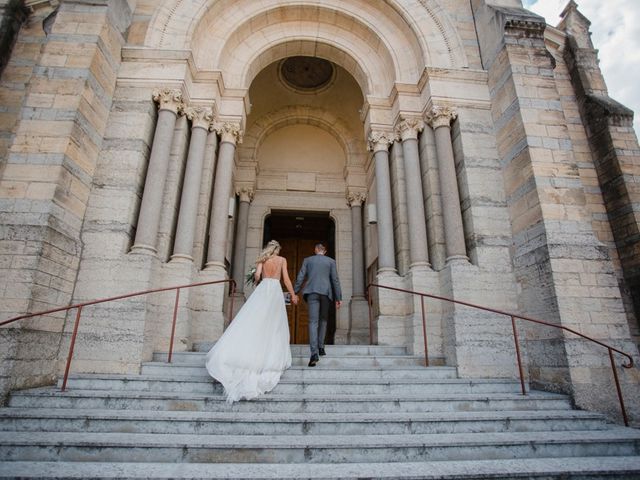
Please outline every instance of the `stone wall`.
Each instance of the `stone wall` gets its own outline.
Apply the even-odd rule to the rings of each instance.
[[[514,251],[513,261],[521,290],[520,309],[527,314],[582,332],[630,352],[636,351],[629,339],[626,317],[611,258],[607,248],[599,242],[594,232],[586,197],[554,72],[555,64],[544,43],[545,20],[521,9],[478,7],[477,14],[483,23],[481,38],[493,101],[493,112],[511,216]],[[527,328],[528,340],[529,372],[534,385],[549,389],[569,389],[580,407],[604,410],[613,417],[619,415],[609,368],[607,352],[564,331],[553,331],[547,327]],[[623,380],[627,385],[627,399],[636,413],[638,405],[634,403],[635,375],[631,371]]]

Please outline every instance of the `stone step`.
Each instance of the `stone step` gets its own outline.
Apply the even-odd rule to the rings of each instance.
[[[327,480],[355,478],[413,480],[478,480],[483,479],[556,480],[560,478],[566,480],[640,480],[640,461],[638,457],[617,456],[613,457],[563,457],[551,458],[463,461],[397,462],[389,463],[307,463],[299,464],[175,463],[147,463],[53,462],[0,462],[0,478],[77,479],[95,478],[128,480],[141,479],[161,480],[170,479],[235,479],[258,480],[289,479],[322,479]]]
[[[357,356],[353,355],[333,356],[327,355],[320,358],[317,367],[329,368],[378,367],[424,366],[424,356],[399,355],[367,355]],[[204,365],[206,361],[206,353],[194,352],[178,352],[172,355],[172,364],[181,365],[194,365],[192,366]],[[307,366],[309,362],[309,355],[292,355],[292,366]],[[153,362],[167,362],[168,353],[154,353],[153,358]]]
[[[47,408],[38,409],[0,408],[0,431],[17,431],[139,433],[223,435],[374,435],[385,434],[432,434],[579,430],[600,430],[609,428],[602,415],[587,412],[566,410],[478,412],[390,413],[350,413],[346,414],[316,413],[262,413],[112,410],[55,409]]]
[[[9,407],[32,408],[78,408],[155,410],[265,412],[315,412],[338,413],[468,411],[559,409],[571,409],[569,399],[563,395],[533,391],[526,395],[507,393],[484,394],[424,395],[287,395],[267,394],[251,401],[243,401],[228,405],[222,395],[189,393],[82,390],[61,392],[55,388],[48,387],[14,392],[9,399]]]
[[[310,394],[314,395],[347,394],[403,394],[416,395],[420,394],[463,393],[517,393],[521,391],[520,383],[514,380],[500,379],[413,379],[409,380],[385,379],[362,379],[356,377],[349,379],[312,379],[308,380],[282,379],[271,392],[275,394]],[[68,377],[67,388],[85,390],[115,390],[223,394],[223,386],[209,376],[201,377],[166,377],[154,375],[118,375],[96,374],[75,374]],[[58,387],[62,386],[62,378],[58,382]]]
[[[370,379],[374,378],[397,379],[426,378],[457,378],[457,372],[455,367],[426,367],[418,365],[392,366],[371,366],[346,368],[342,367],[334,367],[322,361],[315,367],[308,367],[306,363],[302,366],[292,366],[283,373],[282,379],[319,379],[362,378]],[[206,376],[207,372],[203,361],[202,366],[178,364],[170,364],[162,362],[144,362],[140,374],[164,376]]]
[[[632,456],[640,454],[640,430],[613,427],[607,430],[581,431],[440,434],[384,435],[257,435],[201,435],[55,432],[0,432],[0,457],[7,461],[53,461],[144,462],[265,463],[398,462],[471,460],[496,459],[608,456]]]
[[[326,345],[325,350],[328,356],[369,356],[382,355],[386,356],[393,355],[408,355],[406,347],[375,345]],[[292,355],[307,356],[310,354],[309,344],[290,344]],[[212,348],[215,342],[196,342],[193,346],[194,353],[206,353]]]

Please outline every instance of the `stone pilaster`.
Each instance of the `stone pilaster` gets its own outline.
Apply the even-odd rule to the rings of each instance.
[[[159,113],[149,163],[136,230],[135,241],[131,252],[138,253],[155,253],[162,204],[162,200],[169,162],[171,147],[171,143],[178,113],[183,110],[182,93],[178,90],[164,88],[153,91],[153,100],[158,103]]]
[[[389,147],[396,139],[396,135],[389,130],[372,131],[368,138],[369,142],[368,147],[374,154],[374,160],[376,191],[377,226],[378,246],[378,271],[376,277],[376,284],[402,288],[402,279],[398,276],[395,261],[392,205],[389,164]],[[375,292],[377,303],[377,313],[372,331],[374,342],[385,345],[406,345],[407,340],[405,323],[408,312],[404,299],[397,292],[381,289]]]
[[[430,267],[429,261],[428,244],[426,221],[419,154],[418,135],[424,128],[424,122],[417,118],[402,118],[396,128],[397,134],[401,137],[405,170],[406,192],[409,226],[409,232],[411,268],[419,268]]]
[[[242,132],[239,124],[226,122],[213,126],[221,137],[214,186],[207,261],[206,268],[214,269],[224,276],[226,247],[228,227],[228,209],[232,188],[235,149],[237,143],[241,143],[242,137]]]
[[[396,272],[394,247],[391,190],[389,167],[389,146],[395,141],[395,135],[386,131],[373,131],[369,137],[369,150],[374,152],[376,195],[378,247],[378,273],[389,272]]]
[[[193,260],[193,250],[196,225],[198,202],[200,195],[199,189],[201,180],[207,136],[213,117],[210,109],[199,107],[190,107],[185,110],[186,117],[192,122],[192,130],[186,167],[183,181],[179,215],[177,225],[172,260],[178,259]]]
[[[352,244],[352,296],[349,303],[350,313],[350,325],[348,335],[348,343],[353,344],[363,344],[369,342],[368,308],[365,291],[364,250],[363,227],[363,220],[362,209],[367,196],[365,191],[348,191],[346,196],[348,204],[351,210]]]
[[[457,178],[451,141],[451,122],[457,117],[457,113],[449,107],[438,107],[433,107],[427,116],[427,120],[435,132],[435,137],[442,202],[445,236],[447,262],[467,259],[464,238],[464,233]]]
[[[245,280],[245,266],[246,250],[250,203],[253,199],[254,195],[254,188],[242,185],[238,185],[235,189],[235,193],[238,197],[239,201],[236,232],[235,234],[233,262],[232,267],[232,277],[236,283],[236,292],[239,296],[243,296]]]

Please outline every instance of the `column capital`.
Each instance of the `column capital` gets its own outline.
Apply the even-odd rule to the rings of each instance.
[[[159,110],[169,110],[176,114],[180,113],[184,109],[184,105],[181,91],[177,89],[162,88],[153,90],[152,98],[158,105]]]
[[[213,115],[211,109],[206,107],[198,106],[189,106],[184,109],[184,112],[187,117],[192,123],[192,128],[202,128],[206,130],[209,130],[212,124],[213,119]]]
[[[389,147],[393,142],[397,140],[396,135],[392,131],[384,130],[372,130],[368,137],[368,149],[373,152],[384,151],[388,151]]]
[[[415,117],[400,117],[400,118],[395,128],[396,133],[401,140],[404,141],[410,139],[417,139],[419,133],[423,131],[424,127],[424,122],[421,118]]]
[[[448,106],[435,106],[427,113],[426,118],[427,123],[435,129],[439,127],[445,126],[449,127],[452,121],[457,118],[457,112],[452,108]]]
[[[235,187],[235,194],[239,196],[240,202],[244,202],[251,203],[254,197],[255,193],[253,187],[239,185]]]
[[[348,190],[346,193],[346,198],[350,207],[357,207],[362,205],[366,201],[367,197],[367,193],[363,191],[356,191]]]
[[[226,142],[234,144],[234,145],[242,143],[243,132],[240,127],[240,123],[226,122],[220,122],[213,125],[213,129],[221,136],[221,142]]]

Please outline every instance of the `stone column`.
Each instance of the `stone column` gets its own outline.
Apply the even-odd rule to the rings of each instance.
[[[347,200],[351,210],[352,228],[352,294],[349,306],[350,308],[350,325],[348,335],[348,344],[365,344],[369,342],[368,305],[365,296],[365,278],[364,255],[363,226],[362,207],[366,199],[366,193],[361,191],[349,191],[347,194]]]
[[[369,135],[369,150],[374,152],[376,187],[376,196],[378,248],[378,273],[389,272],[396,272],[394,245],[391,188],[389,166],[389,147],[395,139],[393,133],[382,131],[375,131]]]
[[[427,120],[435,132],[436,149],[438,161],[440,185],[442,200],[447,262],[463,259],[467,260],[459,192],[458,188],[451,137],[450,123],[457,117],[456,112],[448,107],[434,107],[427,116]]]
[[[237,226],[234,244],[234,254],[232,270],[232,277],[236,283],[236,293],[242,295],[244,291],[245,275],[245,259],[249,214],[249,207],[254,195],[254,190],[249,187],[239,187],[234,191],[239,197],[239,204],[237,222]]]
[[[193,249],[197,215],[198,203],[200,193],[199,189],[202,175],[204,156],[208,133],[213,118],[210,110],[202,107],[190,107],[185,110],[186,117],[192,122],[192,130],[184,177],[173,253],[171,260],[180,259],[193,261]]]
[[[352,231],[352,297],[364,297],[365,289],[364,280],[365,276],[364,267],[364,254],[363,231],[362,206],[365,201],[367,196],[365,192],[348,192],[347,197],[348,203],[351,209]]]
[[[228,216],[229,200],[232,188],[233,169],[236,144],[241,142],[242,133],[239,124],[231,123],[223,123],[215,127],[221,137],[214,187],[206,268],[211,269],[217,269],[223,272],[225,267],[225,257],[228,226]]]
[[[136,235],[132,253],[156,253],[156,244],[164,189],[169,162],[172,139],[178,113],[183,110],[182,95],[179,90],[163,89],[154,91],[153,98],[159,105],[159,112],[149,163],[136,231]]]
[[[410,268],[419,267],[430,267],[428,249],[428,245],[421,170],[420,165],[418,139],[418,133],[424,129],[424,122],[417,118],[403,118],[397,126],[397,132],[401,138],[405,168],[407,205],[409,225],[410,257]]]

